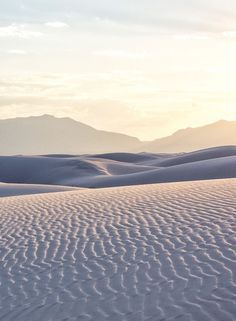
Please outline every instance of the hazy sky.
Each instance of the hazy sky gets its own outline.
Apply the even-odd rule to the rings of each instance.
[[[58,0],[0,0],[0,118],[42,114],[46,113],[58,116],[69,116],[98,128],[127,133],[145,139],[157,138],[184,127],[201,125],[221,119],[236,119],[236,0]]]

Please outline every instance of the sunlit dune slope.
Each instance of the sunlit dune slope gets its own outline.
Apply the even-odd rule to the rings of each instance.
[[[235,321],[236,310],[236,179],[165,184],[66,192],[27,196],[17,196],[0,199],[0,319],[10,321],[58,320],[137,321],[163,320],[196,321]]]

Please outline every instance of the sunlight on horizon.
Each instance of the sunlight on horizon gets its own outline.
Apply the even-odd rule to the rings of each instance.
[[[168,135],[181,128],[201,126],[221,119],[236,120],[236,68],[235,64],[236,50],[236,4],[229,0],[223,1],[198,0],[182,1],[147,1],[121,0],[119,3],[103,0],[98,3],[93,0],[87,1],[62,0],[59,4],[54,0],[49,3],[25,0],[19,4],[16,0],[12,0],[7,3],[0,3],[0,39],[1,43],[0,56],[0,119],[33,115],[50,114],[60,117],[70,117],[100,129],[125,133],[146,140]]]

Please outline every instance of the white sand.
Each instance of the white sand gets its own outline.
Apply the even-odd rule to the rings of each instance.
[[[74,188],[65,186],[45,185],[25,184],[14,184],[0,183],[0,197],[13,196],[23,195],[36,194],[46,193],[59,192],[69,191],[73,190],[77,190],[79,188]]]
[[[115,153],[111,154],[75,156],[70,155],[36,156],[18,156],[0,157],[0,182],[12,183],[61,185],[94,188],[135,185],[155,183],[185,181],[227,178],[236,178],[236,146],[226,146],[189,153],[176,155],[172,154],[152,154],[142,153],[138,154],[122,153]]]
[[[123,321],[168,321],[172,320],[185,321],[235,321],[236,307],[236,179],[138,186],[95,190],[86,190],[38,195],[9,197],[0,199],[0,320],[11,321],[60,321],[64,320]]]

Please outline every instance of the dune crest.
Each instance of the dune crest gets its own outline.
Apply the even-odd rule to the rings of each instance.
[[[25,195],[37,194],[48,193],[63,192],[65,191],[78,190],[78,188],[74,188],[66,186],[45,185],[27,184],[14,184],[0,183],[0,197],[7,197]]]
[[[98,188],[133,185],[161,183],[168,182],[186,181],[227,178],[236,178],[236,146],[224,146],[189,153],[173,154],[158,154],[140,153],[136,154],[128,153],[117,153],[75,156],[76,155],[56,155],[34,156],[0,156],[0,182],[11,183],[34,184],[62,185],[92,188]]]

